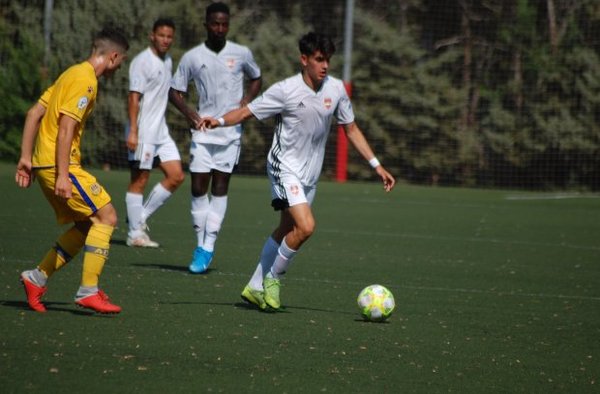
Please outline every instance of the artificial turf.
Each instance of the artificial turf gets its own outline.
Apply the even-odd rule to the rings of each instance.
[[[121,218],[101,280],[101,286],[124,311],[118,316],[99,316],[75,307],[73,299],[81,274],[80,256],[51,278],[44,300],[49,312],[41,314],[28,310],[18,273],[34,266],[62,231],[37,185],[20,191],[14,183],[14,164],[0,164],[0,389],[1,393],[24,392],[131,392],[154,393],[179,392],[449,392],[472,393],[507,392],[598,392],[600,369],[600,197],[595,195],[420,187],[400,184],[388,195],[378,183],[320,183],[315,204],[316,232],[297,256],[282,284],[283,313],[262,313],[244,304],[239,295],[256,265],[261,246],[279,219],[270,207],[267,179],[235,176],[231,184],[228,213],[218,241],[214,261],[207,275],[190,275],[186,269],[196,243],[189,212],[189,181],[150,219],[151,237],[162,244],[158,251],[125,247],[126,232],[124,198],[128,177],[127,172],[91,170],[111,194]],[[371,283],[382,283],[394,293],[397,308],[387,323],[368,323],[361,320],[355,298],[361,289]]]

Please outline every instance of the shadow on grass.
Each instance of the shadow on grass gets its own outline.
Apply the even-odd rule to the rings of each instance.
[[[126,244],[126,240],[124,239],[113,239],[115,238],[111,239],[110,244],[113,245],[127,246]]]
[[[112,317],[116,315],[104,314],[97,313],[93,311],[84,309],[80,309],[73,304],[69,303],[61,302],[51,302],[45,301],[44,304],[46,306],[47,312],[65,312],[70,313],[76,315],[87,316],[108,317]],[[24,301],[0,300],[0,305],[34,313],[38,314],[40,312],[36,312],[30,309],[28,303]],[[73,305],[73,308],[68,308],[67,305]]]
[[[177,272],[182,272],[189,273],[189,270],[187,266],[177,266],[165,264],[152,264],[136,263],[131,264],[131,265],[139,267],[170,271]],[[206,275],[211,273],[214,269],[210,268],[204,272],[200,274],[194,274],[190,273],[190,275]]]
[[[201,305],[224,306],[232,306],[239,309],[246,310],[257,311],[268,314],[289,313],[293,313],[294,310],[302,311],[321,312],[335,314],[352,315],[356,315],[356,313],[351,312],[319,308],[295,306],[283,306],[278,310],[271,309],[265,310],[261,310],[255,305],[243,302],[209,302],[187,301],[181,301],[177,302],[159,302],[159,304],[166,305]],[[357,321],[364,321],[361,319],[357,319]]]

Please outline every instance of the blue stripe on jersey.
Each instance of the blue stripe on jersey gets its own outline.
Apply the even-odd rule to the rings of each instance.
[[[73,174],[69,173],[69,177],[74,186],[75,186],[83,199],[87,205],[91,208],[93,213],[97,212],[98,209],[85,191],[82,186],[77,179]]]

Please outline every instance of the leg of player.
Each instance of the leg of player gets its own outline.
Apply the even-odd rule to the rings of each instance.
[[[144,226],[145,221],[142,216],[143,210],[143,194],[150,175],[150,170],[131,167],[130,182],[126,196],[127,220],[129,229],[128,233],[127,242],[127,246],[144,247],[159,247],[157,243],[151,240],[145,231]]]
[[[75,298],[76,304],[81,307],[91,309],[100,313],[119,313],[122,308],[110,302],[108,297],[98,286],[100,276],[109,252],[110,242],[114,228],[117,223],[117,218],[116,211],[111,203],[109,203],[98,210],[95,214],[90,217],[92,224],[85,240],[82,279],[81,284]]]
[[[185,178],[182,168],[180,160],[173,160],[169,161],[161,162],[160,167],[164,175],[164,179],[155,185],[145,202],[143,208],[141,215],[142,223],[145,223],[148,218],[170,198],[172,194],[183,182]]]
[[[197,246],[193,253],[193,258],[189,266],[190,272],[196,274],[205,272],[208,267],[209,260],[213,257],[203,249],[208,213],[209,213],[210,201],[207,194],[211,177],[211,173],[203,173],[191,172],[192,188],[191,212],[193,225],[197,238]]]
[[[47,280],[73,258],[83,247],[89,227],[81,229],[76,226],[73,226],[59,237],[54,247],[49,250],[36,269],[25,271],[21,273],[21,281],[25,288],[29,306],[34,310],[40,312],[45,312],[47,308],[42,304],[41,299],[47,289]]]
[[[278,248],[276,257],[270,270],[266,274],[264,281],[265,302],[270,308],[277,309],[281,308],[280,293],[280,280],[287,271],[289,266],[300,247],[313,234],[315,227],[315,221],[309,203],[302,203],[290,207],[282,211],[280,222],[279,232],[285,231],[293,223],[291,231],[287,232]],[[282,236],[275,231],[274,236]]]
[[[231,173],[227,173],[216,170],[212,171],[211,196],[210,203],[207,217],[203,244],[202,248],[204,249],[207,258],[206,267],[209,265],[214,254],[214,247],[220,230],[226,214],[228,198],[227,196]]]

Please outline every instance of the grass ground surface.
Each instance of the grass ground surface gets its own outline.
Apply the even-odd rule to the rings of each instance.
[[[126,248],[124,196],[128,173],[92,171],[109,190],[120,215],[120,227],[114,233],[110,256],[101,279],[101,286],[124,310],[119,316],[99,316],[77,309],[72,301],[81,276],[81,255],[52,277],[44,299],[49,313],[39,314],[29,310],[18,278],[21,271],[34,267],[62,231],[37,185],[20,191],[13,181],[14,165],[0,164],[0,392],[168,393],[173,392],[449,392],[472,393],[509,392],[541,393],[556,392],[583,393],[600,391],[600,199],[597,195],[559,194],[399,186],[387,196],[378,184],[320,184],[314,208],[318,229],[295,260],[281,288],[285,311],[269,315],[247,307],[238,296],[255,267],[262,244],[278,220],[270,207],[267,178],[233,177],[229,209],[218,243],[214,261],[208,274],[195,276],[186,271],[195,243],[189,212],[189,182],[150,220],[151,236],[162,244],[158,251]],[[374,283],[385,284],[395,295],[397,306],[394,315],[383,325],[361,321],[355,299],[361,288]]]

